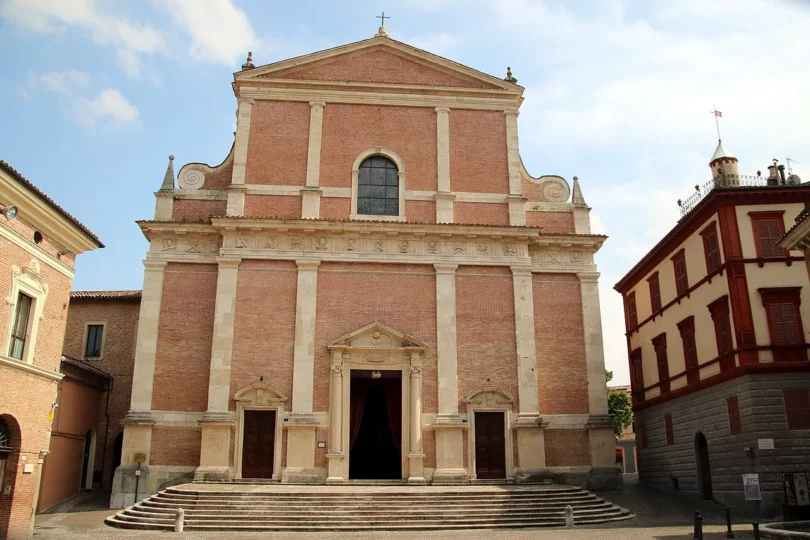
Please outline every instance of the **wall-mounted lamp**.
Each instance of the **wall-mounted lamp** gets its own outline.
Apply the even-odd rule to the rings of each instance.
[[[380,379],[381,377],[381,372],[379,371],[373,371],[372,374],[372,379]]]
[[[0,206],[0,214],[5,215],[6,219],[10,221],[14,220],[17,216],[18,210],[16,206],[11,205],[9,206]]]

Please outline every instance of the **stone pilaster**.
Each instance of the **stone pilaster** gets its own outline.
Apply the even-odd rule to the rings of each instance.
[[[518,129],[518,110],[508,110],[504,112],[506,127],[506,135],[509,184],[509,205],[510,225],[516,226],[525,225],[525,204],[526,200],[523,196],[522,192],[521,173],[521,162],[519,152]]]
[[[287,466],[282,473],[282,482],[305,483],[318,483],[318,471],[314,468],[315,436],[318,423],[313,414],[314,370],[316,314],[318,267],[321,261],[297,260],[298,272],[293,378],[292,411],[284,425],[287,430]]]
[[[157,221],[171,221],[173,216],[173,212],[174,192],[163,192],[159,191],[155,193],[156,200],[155,211],[155,215],[154,219]]]
[[[409,472],[408,483],[417,484],[426,484],[423,472],[423,464],[424,456],[422,444],[422,364],[420,352],[412,352],[410,360],[410,409],[409,413],[410,443],[408,456],[409,462]]]
[[[226,216],[243,216],[245,209],[245,200],[247,188],[244,184],[233,184],[227,188]]]
[[[322,189],[306,187],[301,189],[300,193],[302,198],[302,219],[318,219],[320,216],[320,205],[322,194]]]
[[[450,109],[445,107],[436,107],[435,110],[437,114],[437,165],[438,175],[436,203],[436,218],[438,223],[453,223],[453,205],[454,197],[451,192],[450,167],[450,140],[449,117]]]
[[[322,132],[323,112],[326,103],[320,102],[310,102],[310,117],[306,179],[306,187],[301,191],[302,201],[302,218],[309,219],[319,219],[320,207],[320,200],[323,192],[319,189],[320,181],[320,167]]]
[[[437,295],[437,329],[438,413],[436,422],[433,426],[436,437],[436,469],[433,476],[434,483],[463,481],[468,477],[463,461],[463,431],[467,426],[462,422],[458,412],[457,333],[456,312],[456,275],[457,265],[443,264],[435,264]]]
[[[343,402],[343,351],[339,350],[332,350],[330,411],[329,424],[329,444],[327,456],[328,462],[328,472],[327,483],[341,483],[345,481],[342,470],[345,453],[342,450]]]
[[[236,185],[245,184],[246,166],[250,128],[253,102],[255,101],[251,98],[238,98],[237,127],[235,137],[234,158],[234,162],[232,178],[232,184]]]
[[[238,273],[239,265],[242,259],[219,258],[218,275],[208,393],[208,408],[200,424],[202,430],[200,464],[195,474],[195,480],[218,481],[229,481],[232,477],[232,469],[229,462],[229,453],[233,423],[229,409],[232,356]]]

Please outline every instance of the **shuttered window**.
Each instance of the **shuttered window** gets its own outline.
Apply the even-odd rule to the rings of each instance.
[[[733,340],[731,332],[728,298],[727,295],[720,298],[708,306],[710,312],[714,323],[718,357],[720,357],[720,364],[721,370],[733,369],[736,365],[734,355],[730,354],[733,350]]]
[[[660,310],[662,306],[660,289],[659,276],[658,272],[655,272],[648,280],[650,293],[651,305],[651,312],[654,314]]]
[[[786,287],[784,288],[765,288],[759,289],[767,314],[771,343],[774,348],[774,357],[776,361],[798,361],[807,359],[807,352],[804,346],[805,340],[799,308],[801,287]]]
[[[790,388],[783,390],[783,396],[786,414],[788,429],[793,430],[803,430],[810,429],[810,389],[806,388]]]
[[[721,260],[720,249],[716,226],[716,222],[713,222],[701,232],[703,239],[704,250],[707,269],[707,273],[710,274],[717,270],[722,265]]]
[[[670,389],[669,374],[669,370],[666,340],[666,335],[664,332],[652,340],[655,351],[658,370],[659,384],[661,394],[668,393]]]
[[[644,385],[644,381],[641,349],[639,348],[631,352],[630,356],[633,397],[634,402],[638,404],[643,402],[645,398]]]
[[[689,288],[684,250],[683,249],[670,259],[673,261],[675,277],[677,294],[681,296],[686,294]]]
[[[694,384],[700,380],[697,352],[695,338],[694,316],[691,316],[677,324],[681,337],[684,354],[684,358],[688,384]]]
[[[629,328],[631,331],[637,327],[638,325],[637,307],[636,305],[635,292],[633,292],[628,295],[627,300],[627,309],[629,324]]]
[[[727,397],[727,407],[729,423],[729,431],[731,435],[742,433],[742,428],[737,395]]]
[[[667,445],[674,445],[674,435],[672,419],[672,415],[667,413],[664,417],[665,423],[666,441]]]
[[[754,235],[754,239],[756,243],[757,256],[762,258],[775,257],[780,257],[786,255],[785,251],[777,245],[778,240],[784,235],[784,229],[783,212],[751,212],[749,215],[752,221]]]

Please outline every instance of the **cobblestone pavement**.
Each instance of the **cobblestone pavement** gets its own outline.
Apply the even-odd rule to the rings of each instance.
[[[557,539],[574,540],[578,539],[621,540],[651,539],[658,540],[691,540],[694,511],[700,511],[704,518],[704,540],[720,540],[726,537],[724,510],[711,503],[697,501],[688,496],[662,491],[639,483],[632,477],[628,477],[623,491],[604,495],[606,499],[635,513],[637,518],[609,525],[564,529],[486,530],[464,531],[337,533],[227,533],[223,532],[195,533],[142,532],[111,528],[103,524],[103,519],[115,512],[107,509],[98,511],[98,497],[75,500],[64,505],[55,512],[37,516],[34,539],[76,539],[139,538],[180,539],[189,538],[214,540],[268,538],[283,540],[327,540],[351,538],[361,540],[414,540],[418,539],[501,540]],[[735,538],[741,540],[752,540],[751,519],[741,515],[733,514]]]

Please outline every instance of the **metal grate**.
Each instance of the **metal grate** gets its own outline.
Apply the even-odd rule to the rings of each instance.
[[[695,185],[695,192],[683,200],[678,199],[678,203],[682,218],[693,210],[710,192],[716,188],[760,187],[769,185],[767,177],[755,176],[724,174],[720,174],[704,184],[703,186]]]

